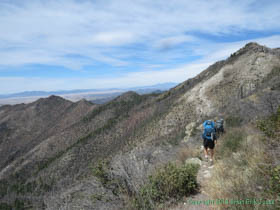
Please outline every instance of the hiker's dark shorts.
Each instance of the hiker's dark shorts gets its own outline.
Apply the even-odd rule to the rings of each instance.
[[[204,142],[203,143],[205,149],[210,148],[210,149],[214,149],[215,146],[214,141],[204,138],[203,139]]]

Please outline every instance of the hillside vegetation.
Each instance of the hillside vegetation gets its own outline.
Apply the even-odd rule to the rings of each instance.
[[[212,199],[220,199],[240,201],[235,204],[222,204],[215,207],[225,209],[273,209],[280,208],[280,136],[280,106],[277,112],[268,118],[252,122],[244,126],[236,125],[233,127],[228,127],[226,134],[219,139],[219,143],[217,147],[216,161],[213,175],[208,184],[208,192]],[[242,203],[247,199],[251,200],[255,199],[256,203]]]

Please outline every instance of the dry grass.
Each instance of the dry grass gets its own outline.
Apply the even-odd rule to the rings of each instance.
[[[207,192],[212,199],[229,199],[242,200],[255,198],[256,199],[274,199],[264,192],[267,189],[269,184],[269,168],[271,160],[268,154],[266,153],[267,149],[260,134],[256,134],[252,135],[252,128],[245,127],[231,130],[225,135],[220,143],[221,144],[217,149],[217,153],[220,154],[220,160],[217,161],[211,178],[208,183]],[[248,205],[232,205],[221,204],[216,206],[217,209],[273,209],[276,207],[272,205],[262,205],[256,204]],[[234,151],[230,153],[230,147],[232,146]],[[226,150],[226,152],[220,151],[218,150]],[[242,137],[242,140],[236,138]],[[237,133],[236,136],[232,134]],[[238,141],[237,143],[233,141]]]
[[[186,160],[189,158],[197,158],[201,159],[201,152],[199,148],[191,147],[193,148],[188,147],[185,147],[181,148],[177,154],[177,158],[181,163],[185,163],[185,159]]]

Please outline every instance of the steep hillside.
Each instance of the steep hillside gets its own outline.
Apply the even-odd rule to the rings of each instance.
[[[61,131],[75,123],[83,116],[93,109],[94,106],[88,102],[82,101],[75,103],[68,101],[56,96],[51,96],[46,99],[42,99],[30,104],[22,104],[14,106],[5,106],[1,107],[0,112],[1,119],[0,122],[1,128],[0,132],[1,140],[1,147],[2,151],[0,155],[0,167],[2,168],[16,158],[32,149],[49,137]]]
[[[0,196],[1,202],[10,205],[32,206],[36,209],[123,209],[127,204],[127,200],[135,195],[150,174],[159,166],[177,158],[178,151],[183,147],[195,147],[201,144],[199,126],[207,118],[224,117],[228,125],[236,123],[243,124],[275,112],[280,102],[280,49],[270,49],[255,43],[250,43],[223,61],[217,62],[195,77],[166,92],[159,94],[139,95],[133,92],[126,93],[103,105],[95,105],[85,101],[73,103],[54,96],[25,105],[7,106],[0,107],[0,147],[1,151],[0,168],[1,189]]]

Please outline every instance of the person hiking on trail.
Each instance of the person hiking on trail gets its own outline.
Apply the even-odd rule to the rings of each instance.
[[[222,119],[220,119],[216,121],[216,131],[218,136],[220,136],[220,134],[224,133],[224,120]]]
[[[202,134],[204,150],[205,158],[207,161],[208,157],[208,149],[210,149],[210,160],[212,163],[214,154],[214,149],[216,141],[215,123],[214,122],[210,120],[206,120],[203,124],[203,134]]]

